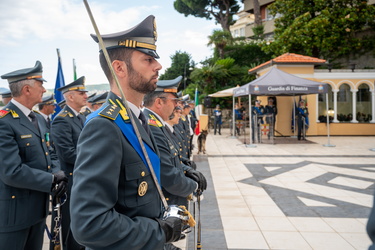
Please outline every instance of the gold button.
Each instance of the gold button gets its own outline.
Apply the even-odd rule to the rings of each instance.
[[[49,166],[46,168],[51,169],[51,167]]]
[[[142,178],[143,177],[145,176],[145,172],[143,170],[141,173]]]
[[[26,146],[29,146],[30,144],[31,143],[27,143]]]
[[[13,199],[16,197],[14,196],[10,197]]]
[[[170,198],[166,198],[167,202],[169,199]]]
[[[72,174],[74,173],[69,173],[70,176],[74,175]]]
[[[48,152],[45,152],[46,155],[48,155]]]
[[[44,142],[44,139],[42,139],[42,142]]]

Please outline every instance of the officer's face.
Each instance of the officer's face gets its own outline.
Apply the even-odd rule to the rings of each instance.
[[[87,104],[87,100],[88,96],[87,97],[87,92],[77,91],[72,91],[72,101],[73,101],[75,105],[74,106],[81,108]]]
[[[161,109],[163,113],[164,117],[161,117],[165,120],[168,120],[163,118],[165,117],[169,117],[172,114],[174,110],[177,105],[177,101],[176,97],[172,94],[167,94],[163,99],[162,97],[163,102],[163,106]]]
[[[176,110],[178,111],[174,111],[174,115],[175,115],[173,119],[171,120],[173,125],[178,124],[179,122],[179,120],[181,116],[181,110]]]
[[[158,74],[162,67],[160,63],[153,57],[138,51],[134,51],[132,55],[131,65],[128,65],[128,71],[129,83],[130,87],[139,92],[145,94],[152,92],[156,89],[156,83],[158,79]]]
[[[30,101],[34,102],[34,105],[42,102],[42,97],[44,92],[45,93],[46,91],[44,87],[43,88],[43,83],[44,82],[35,80],[33,84],[31,85],[27,85],[29,94]]]
[[[53,114],[56,107],[54,103],[53,105],[49,105],[45,106],[47,107],[47,115]]]

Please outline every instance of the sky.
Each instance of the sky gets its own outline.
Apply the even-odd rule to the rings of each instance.
[[[108,82],[100,67],[98,59],[98,44],[93,41],[89,34],[95,33],[82,0],[24,0],[20,1],[8,0],[0,0],[0,76],[15,70],[33,67],[37,59],[43,63],[43,76],[47,81],[44,85],[46,89],[53,89],[55,85],[58,61],[56,49],[60,50],[63,71],[66,85],[73,81],[73,59],[75,59],[78,77],[86,76],[86,84],[99,84]],[[164,72],[166,68],[170,67],[171,61],[170,57],[177,51],[186,52],[190,54],[193,60],[197,63],[212,55],[212,48],[207,46],[209,36],[214,29],[219,29],[214,20],[207,20],[202,18],[186,17],[175,10],[173,6],[173,0],[139,0],[135,1],[127,0],[88,0],[92,12],[100,33],[107,34],[126,30],[138,24],[149,15],[155,15],[158,35],[157,52],[160,57],[159,61],[163,67],[160,73]],[[6,80],[0,79],[0,87],[9,88]]]

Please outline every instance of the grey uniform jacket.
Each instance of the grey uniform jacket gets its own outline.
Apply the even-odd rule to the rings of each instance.
[[[29,119],[11,102],[1,111],[0,126],[1,135],[0,142],[0,232],[9,232],[23,229],[35,224],[46,218],[48,211],[48,206],[49,196],[52,185],[52,172],[56,172],[60,170],[60,166],[56,155],[50,154],[46,141],[45,136],[48,130],[45,124],[44,119],[41,115],[36,114],[40,132],[36,129]]]
[[[149,126],[155,138],[160,153],[161,161],[161,182],[164,194],[167,199],[169,204],[173,205],[187,205],[187,197],[194,192],[197,187],[197,183],[184,175],[184,170],[176,147],[165,127],[154,113],[150,109],[145,109],[144,112],[149,121]]]
[[[110,92],[107,101],[100,110],[91,114],[80,136],[77,148],[77,159],[73,176],[74,180],[71,196],[71,229],[76,240],[81,244],[90,249],[109,249],[113,250],[134,249],[163,249],[165,242],[165,235],[155,218],[159,218],[162,214],[162,206],[161,201],[149,170],[131,144],[114,121],[118,117],[130,124],[125,108],[121,107],[117,96]],[[139,121],[135,119],[136,124],[141,134],[143,141],[148,145],[158,154],[157,149],[153,141],[141,125]],[[147,189],[144,195],[139,188],[147,182]],[[95,117],[90,119],[91,115]]]

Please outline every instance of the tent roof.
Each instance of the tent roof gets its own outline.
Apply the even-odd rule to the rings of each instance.
[[[226,97],[233,96],[233,92],[235,88],[236,89],[240,87],[237,85],[238,86],[227,89],[219,91],[215,93],[207,95],[210,97]]]
[[[306,79],[302,78],[296,76],[285,72],[276,68],[273,68],[265,74],[258,78],[242,86],[234,91],[234,97],[241,96],[252,94],[255,95],[268,95],[272,96],[279,95],[302,95],[311,94],[326,93],[328,89],[327,84]]]

